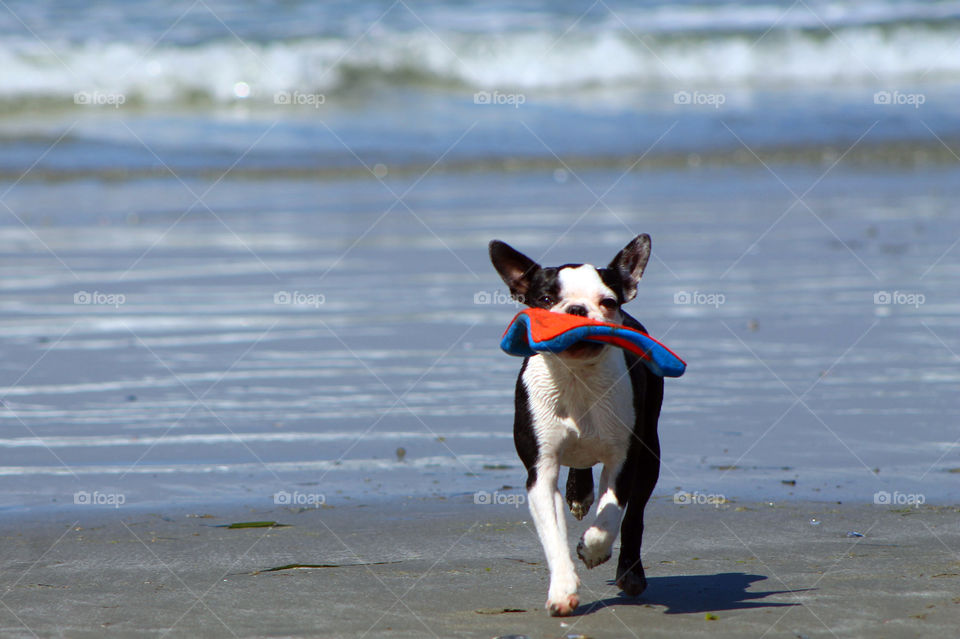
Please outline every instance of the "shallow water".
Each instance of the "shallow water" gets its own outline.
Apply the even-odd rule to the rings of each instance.
[[[595,209],[582,213],[620,175],[596,171],[559,184],[551,171],[503,176],[427,176],[408,197],[409,212],[388,191],[372,179],[332,184],[302,182],[222,183],[205,200],[219,215],[157,211],[156,184],[121,184],[115,197],[137,207],[123,212],[84,198],[85,183],[65,184],[45,211],[39,185],[21,185],[12,194],[48,221],[30,231],[7,228],[0,245],[4,269],[0,313],[4,339],[0,498],[7,508],[72,502],[75,491],[124,494],[125,504],[246,500],[269,505],[279,490],[321,496],[329,503],[411,494],[449,494],[522,485],[524,475],[511,446],[512,390],[519,361],[498,351],[498,338],[517,308],[495,301],[505,293],[485,255],[485,242],[498,236],[548,263],[607,260],[636,232],[652,233],[655,252],[631,311],[690,364],[686,376],[668,381],[661,425],[663,464],[658,495],[680,490],[743,499],[838,499],[870,502],[875,492],[922,493],[928,502],[953,499],[957,450],[958,314],[955,200],[960,187],[952,170],[903,172],[833,169],[800,204],[765,168],[631,173]],[[799,195],[827,168],[771,168]],[[891,305],[873,303],[879,291],[899,292]],[[486,292],[496,303],[474,304],[475,295]],[[389,181],[399,194],[411,183]],[[77,202],[67,217],[61,202]],[[345,192],[360,194],[341,207]],[[283,207],[270,200],[283,192]]]

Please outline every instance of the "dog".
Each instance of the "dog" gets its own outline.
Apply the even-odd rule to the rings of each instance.
[[[580,584],[567,544],[564,501],[557,487],[561,465],[570,467],[566,484],[566,504],[578,521],[587,515],[595,499],[592,466],[602,463],[595,520],[581,537],[576,552],[588,569],[608,561],[619,529],[622,538],[615,583],[629,596],[638,596],[647,588],[641,558],[644,510],[659,476],[660,452],[657,428],[663,395],[663,379],[649,371],[636,355],[609,345],[581,341],[560,354],[542,353],[524,359],[516,384],[514,434],[516,450],[527,471],[526,486],[530,511],[548,563],[550,582],[546,607],[552,616],[570,616],[579,604],[578,589]],[[636,297],[638,285],[651,254],[650,235],[637,235],[604,269],[588,264],[567,264],[557,267],[543,267],[505,243],[494,239],[489,245],[490,260],[514,297],[528,306],[576,315],[646,331],[640,323],[622,310],[622,306]]]

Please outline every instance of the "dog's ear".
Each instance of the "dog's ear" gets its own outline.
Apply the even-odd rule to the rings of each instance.
[[[635,237],[625,248],[621,250],[609,264],[609,268],[619,273],[622,281],[622,293],[624,302],[628,302],[636,297],[637,285],[643,274],[651,253],[651,237],[647,234],[642,234]]]
[[[489,243],[489,252],[491,261],[513,296],[523,299],[527,294],[530,284],[530,278],[541,268],[538,264],[525,255],[517,251],[504,242],[498,240],[494,240]]]

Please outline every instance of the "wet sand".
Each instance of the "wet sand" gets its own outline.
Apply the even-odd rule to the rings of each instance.
[[[580,566],[582,604],[573,618],[551,619],[543,608],[548,574],[525,506],[474,505],[468,496],[306,509],[135,510],[82,508],[50,510],[26,523],[13,518],[3,522],[0,634],[6,637],[55,636],[133,636],[494,637],[510,635],[537,637],[756,637],[951,636],[960,621],[960,507],[909,508],[802,502],[678,506],[668,499],[657,499],[648,510],[644,557],[649,590],[637,600],[622,598],[612,582],[614,563],[589,571]],[[276,520],[287,527],[236,529],[219,527],[233,522]],[[571,521],[571,548],[586,524]],[[272,570],[297,564],[318,566]]]

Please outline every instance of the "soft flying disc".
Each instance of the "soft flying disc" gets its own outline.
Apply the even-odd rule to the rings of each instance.
[[[530,308],[522,311],[515,316],[503,335],[500,346],[507,354],[523,357],[529,357],[542,352],[559,353],[582,341],[588,341],[613,345],[628,351],[639,357],[652,373],[662,377],[678,377],[685,372],[686,363],[668,348],[644,332],[620,325],[602,322],[574,315],[552,312],[544,309]]]

